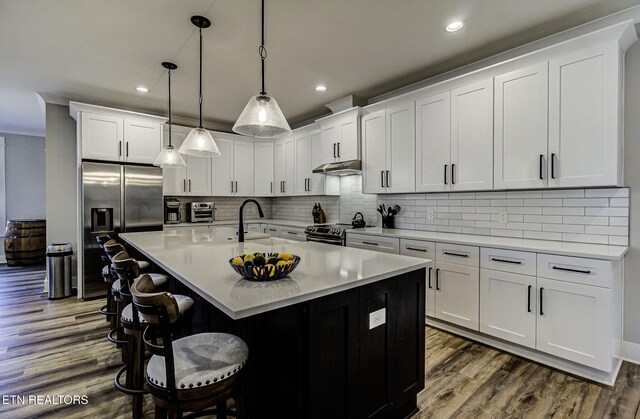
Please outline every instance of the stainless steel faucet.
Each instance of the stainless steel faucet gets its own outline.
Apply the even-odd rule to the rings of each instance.
[[[246,199],[241,205],[239,209],[239,215],[238,238],[238,242],[240,243],[244,242],[244,229],[243,214],[243,210],[246,204],[251,202],[255,203],[258,209],[259,217],[264,219],[264,214],[262,209],[258,201],[254,199]]]

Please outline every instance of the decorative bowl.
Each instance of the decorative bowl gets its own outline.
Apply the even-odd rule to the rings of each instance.
[[[255,266],[253,263],[249,265],[234,265],[233,262],[234,258],[230,259],[229,263],[232,268],[245,279],[250,281],[263,282],[278,280],[284,278],[293,272],[298,265],[301,259],[298,255],[293,255],[292,263],[278,266],[273,264],[266,264],[263,266]],[[264,255],[267,260],[271,258],[278,258],[278,253],[265,253]],[[245,255],[238,256],[244,260]]]

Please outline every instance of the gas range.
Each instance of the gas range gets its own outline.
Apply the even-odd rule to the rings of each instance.
[[[336,224],[316,224],[307,227],[305,231],[307,241],[317,242],[336,245],[345,246],[346,244],[346,231],[355,229],[351,224],[342,224],[338,223]]]

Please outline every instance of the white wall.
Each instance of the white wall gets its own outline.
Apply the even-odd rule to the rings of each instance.
[[[78,251],[77,234],[78,217],[77,200],[77,169],[76,126],[75,121],[69,116],[69,107],[53,104],[46,104],[46,208],[47,230],[47,242],[71,242],[75,251]],[[77,258],[73,256],[73,271],[74,285],[77,277]]]

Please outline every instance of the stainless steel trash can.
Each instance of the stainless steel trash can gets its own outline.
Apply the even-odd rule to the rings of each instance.
[[[56,299],[70,296],[72,291],[72,283],[71,278],[72,272],[72,268],[71,264],[73,252],[71,243],[52,243],[46,248],[47,265],[48,287],[48,299]]]

